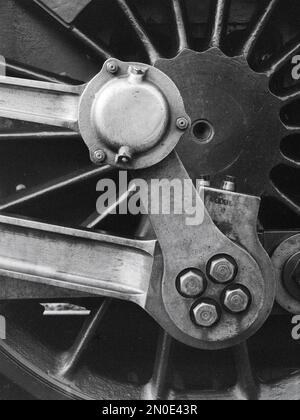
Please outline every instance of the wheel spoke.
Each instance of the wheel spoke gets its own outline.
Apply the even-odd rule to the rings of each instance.
[[[7,77],[0,77],[0,116],[2,117],[67,128],[72,130],[78,132],[78,115],[79,101],[85,85],[78,86],[74,86],[50,83]]]
[[[234,354],[235,362],[237,373],[237,382],[236,391],[238,399],[257,400],[259,399],[259,392],[260,392],[257,380],[255,378],[253,372],[249,355],[248,347],[247,343],[244,343],[234,348]]]
[[[286,130],[286,135],[300,134],[300,127],[296,127],[298,126],[284,124],[284,126]]]
[[[272,60],[268,67],[267,72],[268,75],[271,76],[279,70],[292,59],[292,58],[300,49],[300,42],[298,38],[297,39],[290,43],[288,45],[279,55]]]
[[[161,330],[158,343],[153,375],[149,383],[145,387],[143,393],[144,393],[143,398],[151,400],[161,400],[167,398],[167,384],[170,356],[172,344],[172,338],[165,332]]]
[[[288,103],[283,105],[287,105],[292,102],[300,99],[300,92],[298,87],[295,88],[290,90],[289,91],[289,92],[285,94],[280,95],[280,99],[284,102],[286,102]]]
[[[146,300],[153,267],[155,263],[154,256],[157,241],[149,241],[133,240],[96,233],[85,230],[78,230],[10,217],[0,216],[0,278],[23,280],[28,283],[28,289],[36,284],[63,288],[105,297],[111,297],[134,302],[144,307]],[[7,296],[7,290],[1,287],[0,296]],[[13,297],[17,299],[17,290]]]
[[[159,53],[146,32],[141,23],[132,10],[129,6],[127,0],[117,0],[120,7],[127,18],[133,29],[139,38],[139,39],[143,45],[151,63],[154,64],[160,56]]]
[[[266,191],[268,195],[278,200],[291,209],[295,213],[300,215],[300,205],[294,202],[294,201],[281,191],[270,181],[269,184],[268,190]]]
[[[65,20],[51,9],[51,8],[44,4],[44,2],[40,0],[33,0],[62,26],[69,31],[69,32],[75,39],[80,41],[84,46],[88,48],[98,57],[102,60],[106,60],[113,56],[113,54],[107,50],[104,46],[97,43],[86,34],[84,33],[78,28]]]
[[[81,357],[84,352],[97,331],[106,313],[109,308],[111,303],[111,299],[105,299],[100,306],[100,307],[93,311],[89,317],[86,321],[74,344],[69,351],[64,354],[60,362],[58,369],[58,375],[64,377],[71,375],[74,371],[78,365]]]
[[[229,9],[230,11],[231,0],[216,0],[216,6],[214,10],[214,13],[212,29],[210,40],[210,47],[220,47],[226,34],[227,25],[228,17]]]
[[[252,29],[242,49],[242,53],[248,58],[252,52],[257,42],[261,36],[270,20],[280,0],[270,0],[270,2],[262,14],[257,20]]]
[[[29,190],[25,190],[21,195],[17,194],[0,204],[0,212],[11,212],[18,206],[26,204],[32,202],[37,199],[46,197],[50,194],[71,186],[84,182],[97,177],[102,177],[106,174],[110,173],[113,169],[109,166],[97,167],[92,166],[79,171],[75,172],[41,186],[38,186]]]
[[[137,186],[133,185],[123,194],[110,206],[101,214],[95,214],[91,216],[91,218],[86,221],[85,224],[87,228],[91,229],[95,228],[108,217],[113,214],[115,213],[119,206],[126,202],[136,191],[136,187]]]
[[[184,49],[189,48],[188,40],[187,35],[186,26],[184,18],[183,6],[181,0],[172,0],[172,5],[174,12],[176,26],[178,41],[179,51],[181,51]]]
[[[280,159],[279,164],[281,164],[289,166],[293,168],[300,169],[300,161],[298,161],[282,154]]]
[[[66,140],[81,140],[81,136],[76,132],[64,131],[38,131],[36,132],[16,132],[0,133],[0,142],[11,141],[30,141],[34,140],[38,141],[45,140],[43,141]]]
[[[10,77],[29,79],[52,83],[58,83],[74,85],[79,85],[83,83],[79,81],[66,76],[57,75],[57,74],[37,68],[23,64],[13,60],[5,59],[2,65],[4,66],[5,74]]]

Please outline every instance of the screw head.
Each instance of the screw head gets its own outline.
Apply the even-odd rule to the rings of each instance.
[[[238,269],[234,259],[228,256],[224,256],[220,255],[215,257],[209,262],[208,269],[209,276],[218,283],[225,284],[230,282],[234,280],[237,274]]]
[[[178,278],[177,283],[178,290],[181,295],[188,298],[194,298],[199,296],[204,293],[206,288],[207,284],[204,274],[200,270],[194,269],[188,269],[181,273]]]
[[[221,314],[218,304],[212,301],[208,300],[200,302],[193,307],[192,312],[192,317],[196,325],[201,327],[210,328],[214,326],[215,324],[219,322]]]
[[[107,64],[107,71],[112,74],[116,74],[118,72],[119,68],[118,64],[114,61],[109,61]]]
[[[182,130],[186,130],[189,126],[189,121],[184,117],[180,117],[182,118],[178,118],[176,124],[178,129]]]
[[[104,150],[98,149],[100,150],[96,150],[93,155],[95,160],[99,163],[101,163],[105,161],[106,159],[106,154]]]
[[[225,308],[231,312],[236,314],[244,312],[247,310],[251,302],[251,296],[249,290],[248,290],[243,286],[237,286],[234,288],[232,288],[225,291],[224,296],[224,304]]]

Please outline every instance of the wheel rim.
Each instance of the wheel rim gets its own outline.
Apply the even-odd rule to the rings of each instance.
[[[44,322],[39,304],[22,305],[11,303],[0,307],[8,322],[8,339],[0,348],[7,361],[7,374],[13,375],[12,365],[20,367],[54,392],[57,397],[110,399],[115,398],[196,398],[200,399],[221,398],[235,399],[274,398],[299,398],[297,390],[299,379],[297,374],[274,384],[261,384],[254,372],[247,343],[227,352],[218,352],[218,356],[201,352],[204,361],[206,357],[210,365],[219,360],[226,360],[233,367],[227,379],[222,375],[222,381],[214,383],[206,377],[200,391],[193,391],[196,386],[191,379],[188,391],[181,372],[183,360],[189,360],[185,352],[195,353],[190,349],[183,349],[166,334],[159,331],[155,324],[140,310],[130,305],[104,301],[93,302],[86,300],[83,305],[92,307],[92,313],[86,324],[71,322],[70,340],[58,349],[56,340],[51,343],[34,336],[44,328],[34,323]],[[197,112],[194,116],[193,129],[204,143],[201,150],[193,137],[195,145],[193,163],[186,151],[186,139],[179,149],[185,163],[195,177],[201,175],[195,170],[197,166],[214,177],[216,183],[228,172],[239,175],[243,192],[267,195],[263,209],[262,222],[268,218],[270,200],[280,204],[279,215],[294,214],[293,219],[298,221],[300,201],[294,186],[299,170],[299,156],[296,143],[299,133],[300,121],[294,118],[295,110],[299,97],[297,85],[284,79],[283,73],[292,56],[300,50],[299,33],[284,47],[275,52],[265,51],[260,44],[266,33],[272,29],[272,22],[280,12],[281,3],[273,0],[258,10],[259,17],[246,25],[244,39],[240,44],[236,40],[239,34],[224,29],[230,26],[230,2],[223,0],[213,3],[207,24],[203,25],[209,35],[199,43],[191,34],[191,25],[187,24],[191,5],[177,0],[170,1],[168,10],[173,18],[172,27],[176,41],[171,45],[166,36],[157,34],[158,25],[142,20],[146,10],[123,0],[117,0],[113,6],[89,4],[85,10],[73,10],[77,25],[71,34],[84,43],[98,58],[101,64],[110,54],[104,41],[98,42],[100,35],[92,31],[87,37],[83,31],[95,10],[112,14],[116,9],[126,33],[134,40],[133,47],[127,46],[125,54],[111,34],[112,44],[121,59],[151,62],[163,70],[184,90],[183,82],[187,79],[178,78],[178,68],[188,65],[183,56],[193,57],[192,52],[183,50],[189,47],[199,52],[193,66],[200,65],[199,58],[210,61],[206,71],[208,75],[211,64],[220,61],[218,71],[233,61],[239,64],[248,78],[252,77],[254,82],[247,87],[248,94],[255,85],[263,95],[258,104],[267,102],[272,112],[265,113],[258,128],[252,119],[249,124],[259,130],[262,124],[271,125],[274,131],[270,143],[265,142],[260,155],[268,153],[269,159],[263,158],[258,165],[257,178],[247,179],[250,168],[241,176],[241,169],[246,161],[239,160],[240,154],[230,158],[222,168],[218,167],[218,159],[209,159],[207,167],[203,156],[209,155],[214,135],[227,127],[218,127],[212,122],[216,115],[208,116]],[[58,223],[82,223],[95,204],[94,183],[98,176],[90,166],[88,176],[86,167],[81,174],[68,176],[43,188],[38,186],[32,194],[27,193],[3,199],[1,210]],[[118,337],[101,341],[101,328],[108,328],[105,338],[113,330],[123,331],[117,316],[119,304],[128,311],[127,319],[134,319],[138,326],[136,334],[131,333],[131,342],[140,342],[134,357],[140,361],[139,367],[130,360],[130,338],[125,338],[123,352],[129,359],[119,357],[123,365],[127,365],[126,373],[122,372],[121,364],[110,363],[110,370],[98,366],[98,373],[86,367],[89,351],[87,343],[106,345],[103,358],[111,351]],[[46,80],[77,82],[55,75],[7,61],[7,74]],[[71,187],[82,186],[88,201],[70,218],[62,215],[67,201],[75,199]],[[72,133],[50,133],[37,134],[33,132],[3,134],[3,140],[19,136],[22,141],[42,136],[46,139],[66,138],[67,142],[77,138]],[[63,200],[62,206],[52,212],[46,211],[52,196],[60,191],[67,191],[69,196]],[[125,222],[106,218],[93,227],[108,230],[113,226],[117,231]],[[73,151],[80,166],[89,165],[86,153],[81,146],[75,146]],[[145,229],[145,223],[126,218],[126,233]],[[174,376],[170,373],[172,364],[182,365]],[[164,16],[158,3],[153,0],[152,7]],[[34,388],[30,391],[40,396],[48,393]],[[231,149],[239,149],[236,143],[224,151],[230,155]],[[26,314],[21,323],[16,314],[21,311]],[[293,372],[297,365],[292,364],[284,373]],[[250,350],[256,347],[255,339],[250,344]],[[254,144],[249,141],[249,154]],[[81,332],[77,338],[73,328]],[[214,388],[214,392],[208,392],[206,387]],[[183,51],[178,57],[173,59],[178,51]],[[194,360],[188,366],[195,368]],[[155,347],[158,355],[154,361]],[[258,136],[252,132],[252,140]],[[62,173],[67,173],[64,161],[64,169]],[[91,41],[94,35],[97,43]],[[163,42],[157,42],[161,35]],[[40,13],[33,8],[32,13]],[[209,152],[203,153],[205,146]]]

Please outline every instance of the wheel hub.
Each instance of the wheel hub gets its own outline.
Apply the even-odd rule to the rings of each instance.
[[[184,131],[188,128],[190,123],[189,118],[185,111],[180,93],[173,82],[164,73],[153,67],[139,63],[126,63],[113,59],[107,61],[102,70],[91,82],[86,85],[80,101],[79,112],[79,126],[80,132],[90,152],[91,158],[95,164],[105,163],[125,169],[139,169],[152,166],[166,158],[178,143]]]
[[[279,118],[280,107],[281,103],[269,90],[269,78],[264,74],[258,74],[252,70],[244,57],[227,57],[217,47],[202,53],[186,50],[172,60],[159,60],[155,65],[170,77],[177,85],[183,97],[187,111],[191,118],[192,124],[191,128],[185,135],[178,147],[178,151],[186,167],[193,178],[198,178],[203,174],[208,174],[219,183],[228,173],[238,176],[240,191],[259,195],[264,192],[269,178],[269,173],[274,164],[277,149],[273,143],[280,143],[282,124]],[[253,171],[253,151],[255,147],[257,171]],[[248,173],[252,174],[250,181]]]

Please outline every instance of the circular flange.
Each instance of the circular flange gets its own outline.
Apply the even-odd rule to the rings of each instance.
[[[186,122],[186,129],[190,128],[190,120],[185,111],[183,101],[179,91],[171,79],[158,69],[144,64],[136,63],[125,63],[114,59],[107,61],[102,70],[86,87],[81,100],[79,112],[79,125],[81,134],[90,151],[91,158],[96,164],[100,162],[95,157],[95,152],[102,150],[106,157],[105,163],[125,169],[140,169],[152,166],[163,160],[176,146],[185,130],[179,127],[177,121],[181,119]],[[116,71],[110,71],[111,63]]]
[[[295,255],[299,253],[300,247],[300,233],[291,237],[280,244],[273,254],[272,259],[275,268],[277,281],[277,295],[276,299],[280,306],[289,312],[293,314],[300,314],[300,300],[296,299],[296,297],[291,294],[284,283],[284,276],[286,267],[291,258]]]

